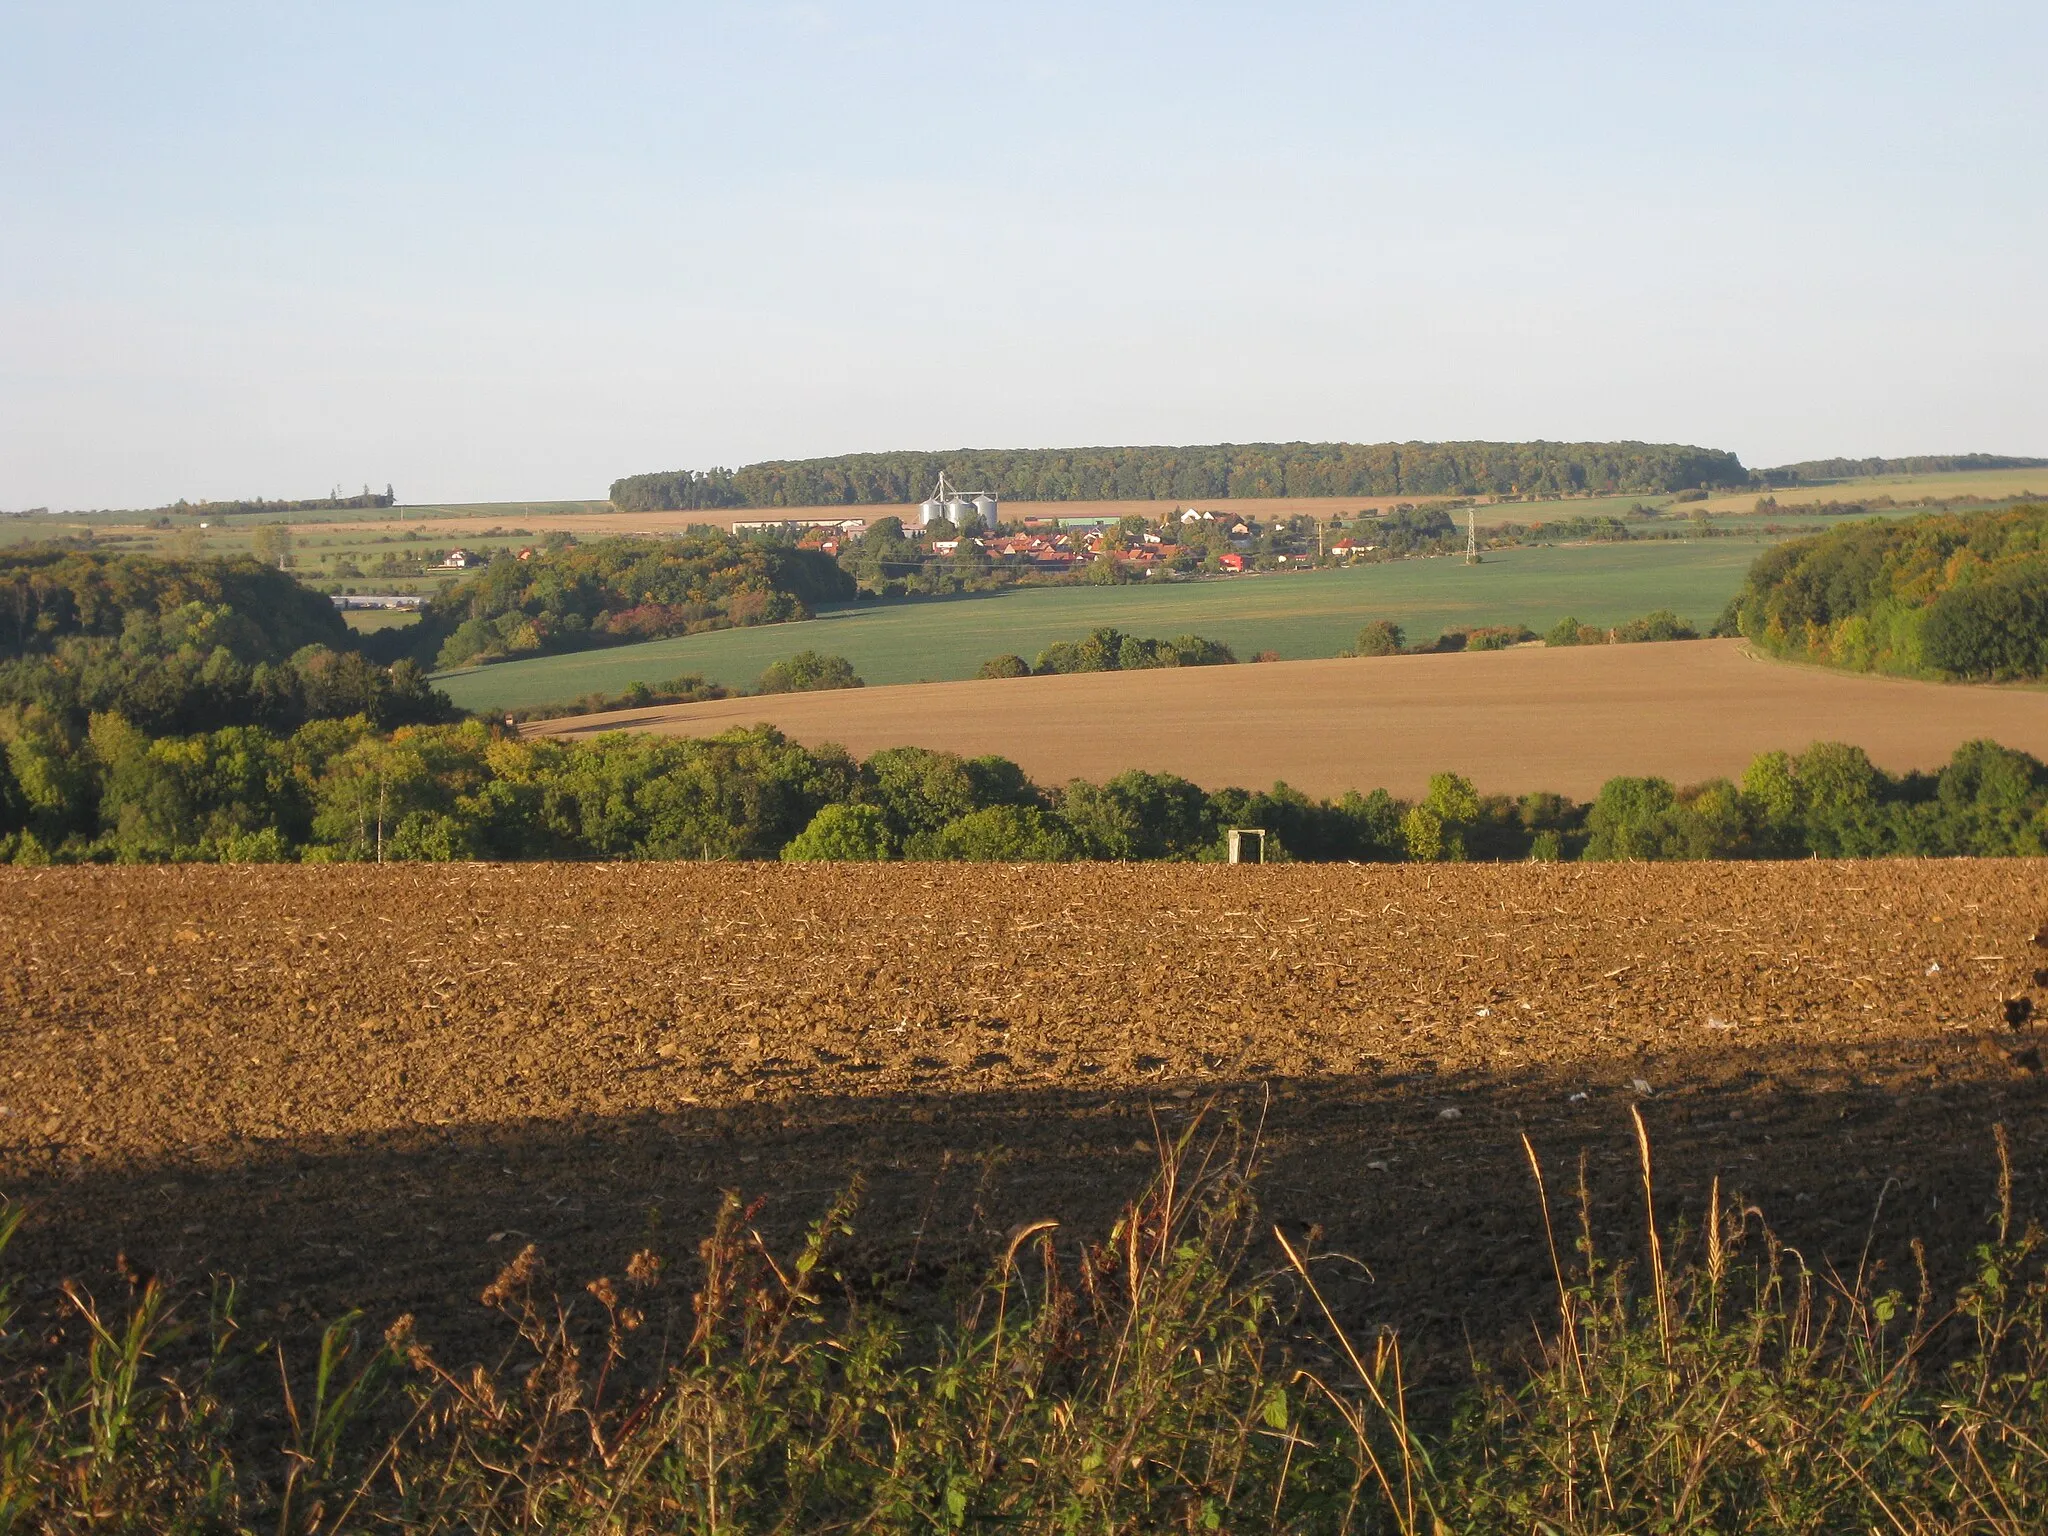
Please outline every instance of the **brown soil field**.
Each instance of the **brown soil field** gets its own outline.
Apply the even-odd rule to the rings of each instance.
[[[582,535],[678,533],[693,524],[729,528],[736,522],[899,517],[909,525],[917,521],[917,505],[871,505],[782,508],[726,508],[689,511],[628,512],[606,509],[577,513],[480,512],[464,516],[431,515],[374,524],[379,534],[413,529],[427,536],[460,538],[493,526],[521,528],[535,535],[562,530]],[[1189,501],[1138,501],[1002,502],[1003,520],[1056,519],[1072,522],[1136,515],[1153,518],[1194,504],[1264,520],[1307,513],[1324,519],[1355,516],[1360,510],[1431,504],[1432,497],[1339,497],[1335,498],[1243,498]],[[367,525],[361,522],[303,523],[294,528],[299,536],[359,536]]]
[[[1419,795],[1433,772],[1457,770],[1487,792],[1553,791],[1588,799],[1616,775],[1658,775],[1682,784],[1740,774],[1757,753],[1829,740],[1857,743],[1889,771],[1937,768],[1965,741],[1983,736],[2048,758],[2048,691],[1922,683],[1776,663],[1758,657],[1741,641],[1725,640],[1282,663],[897,686],[741,699],[571,717],[528,725],[526,734],[585,737],[620,728],[697,736],[766,720],[807,744],[833,740],[861,755],[898,744],[1010,757],[1041,783],[1105,779],[1130,768],[1176,773],[1208,787],[1265,787],[1279,779],[1318,796],[1381,787],[1404,796]]]
[[[31,1211],[9,1259],[34,1307],[54,1308],[61,1276],[111,1290],[117,1253],[180,1281],[238,1275],[251,1325],[290,1331],[358,1305],[378,1324],[405,1310],[449,1348],[481,1336],[476,1294],[513,1250],[533,1241],[569,1290],[648,1242],[686,1260],[725,1189],[766,1197],[756,1223],[779,1241],[858,1178],[865,1193],[839,1272],[879,1293],[940,1302],[1028,1217],[1095,1231],[1156,1165],[1155,1140],[1202,1114],[1259,1131],[1270,1218],[1362,1263],[1328,1271],[1340,1305],[1358,1323],[1393,1322],[1457,1360],[1467,1340],[1512,1336],[1542,1304],[1550,1279],[1523,1133],[1547,1163],[1563,1223],[1582,1154],[1598,1239],[1625,1256],[1642,1224],[1631,1106],[1655,1138],[1661,1216],[1695,1218],[1714,1176],[1756,1202],[1812,1265],[1902,1264],[1916,1234],[1951,1281],[1996,1199],[1992,1125],[2009,1128],[2020,1208],[2048,1214],[2048,1106],[2030,1009],[2048,986],[2048,863],[1944,862],[1733,866],[865,868],[665,865],[0,870],[0,1189]]]

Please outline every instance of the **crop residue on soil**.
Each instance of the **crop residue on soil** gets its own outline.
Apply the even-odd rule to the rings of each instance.
[[[1263,1130],[1269,1212],[1368,1262],[1343,1304],[1452,1340],[1537,1306],[1549,1273],[1519,1137],[1526,1130],[1567,1187],[1583,1147],[1603,1229],[1624,1246],[1635,1224],[1628,1106],[1640,1106],[1657,1141],[1666,1216],[1682,1218],[1717,1173],[1818,1256],[1857,1253],[1883,1193],[1880,1258],[1917,1233],[1959,1255],[1977,1236],[1994,1181],[1990,1125],[2009,1126],[2022,1196],[2043,1194],[2044,1102],[2032,1010],[2048,955],[2030,942],[2048,909],[2048,868],[2037,862],[1423,868],[568,866],[0,871],[0,1190],[32,1202],[13,1263],[33,1276],[104,1272],[119,1249],[184,1277],[231,1271],[271,1316],[410,1309],[451,1328],[512,1245],[534,1240],[572,1271],[612,1265],[651,1233],[686,1253],[726,1187],[771,1196],[761,1221],[789,1231],[858,1176],[862,1253],[878,1278],[908,1281],[985,1254],[1013,1221],[1053,1213],[1079,1224],[1104,1216],[1146,1176],[1154,1142],[1207,1105]]]

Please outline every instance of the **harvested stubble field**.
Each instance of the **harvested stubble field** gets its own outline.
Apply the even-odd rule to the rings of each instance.
[[[619,729],[701,736],[766,720],[807,745],[835,741],[862,756],[898,745],[1010,757],[1043,785],[1080,777],[1099,782],[1130,768],[1179,774],[1206,787],[1266,787],[1278,779],[1322,797],[1379,787],[1417,797],[1435,772],[1457,770],[1487,792],[1553,791],[1589,800],[1616,775],[1660,775],[1681,784],[1741,775],[1756,754],[1829,740],[1855,743],[1888,771],[1937,770],[1964,741],[1984,737],[2048,758],[2048,692],[1891,679],[1763,660],[1737,639],[1101,673],[754,697],[568,717],[528,725],[525,734],[584,738]]]
[[[1549,1273],[1519,1132],[1542,1149],[1562,1208],[1583,1148],[1598,1233],[1622,1251],[1641,1226],[1627,1108],[1640,1104],[1657,1142],[1662,1216],[1697,1214],[1713,1175],[1757,1201],[1812,1263],[1854,1266],[1862,1247],[1898,1266],[1913,1235],[1960,1263],[1994,1198],[1993,1122],[2010,1127],[2022,1210],[2048,1206],[2048,1110],[2025,1001],[2044,997],[2048,864],[1934,863],[1436,868],[599,866],[1,870],[0,1188],[32,1209],[11,1258],[44,1306],[65,1274],[107,1287],[117,1252],[183,1280],[234,1273],[255,1321],[290,1332],[359,1305],[378,1323],[406,1310],[451,1348],[476,1338],[478,1290],[521,1243],[536,1242],[571,1286],[650,1242],[686,1258],[727,1187],[767,1196],[761,1227],[783,1237],[856,1178],[866,1189],[844,1272],[914,1305],[979,1272],[1016,1221],[1053,1214],[1082,1229],[1105,1219],[1154,1164],[1153,1140],[1209,1104],[1263,1126],[1269,1214],[1370,1266],[1330,1272],[1352,1319],[1393,1322],[1455,1359],[1467,1338],[1508,1337],[1542,1304]]]

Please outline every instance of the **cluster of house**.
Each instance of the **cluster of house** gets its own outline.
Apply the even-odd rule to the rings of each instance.
[[[1092,545],[1087,534],[1077,540],[1066,533],[1027,533],[970,539],[991,557],[1027,562],[1046,569],[1065,570],[1099,546],[1099,534]],[[935,540],[931,547],[936,554],[951,555],[957,551],[960,540]]]
[[[971,540],[991,556],[1060,571],[1102,554],[1107,536],[1104,528],[1061,530],[1055,522],[1017,533],[982,537]],[[735,521],[734,532],[780,531],[798,538],[802,545],[834,557],[865,535],[869,525],[866,518]],[[1258,524],[1235,513],[1199,510],[1191,507],[1176,514],[1181,526],[1208,525],[1234,547],[1218,554],[1218,562],[1225,571],[1239,572],[1252,568],[1251,545],[1259,533]],[[1127,547],[1112,550],[1127,566],[1154,567],[1171,558],[1175,548],[1158,529],[1147,528]],[[429,569],[439,571],[468,571],[487,563],[489,555],[456,548]],[[1376,544],[1344,536],[1328,546],[1328,553],[1343,560],[1376,550]],[[959,539],[935,540],[930,548],[939,555],[951,555],[959,548]],[[1308,562],[1308,556],[1276,555],[1278,563]],[[518,548],[516,558],[524,562],[535,557],[534,547]],[[907,537],[923,537],[923,529],[906,525]]]
[[[462,571],[474,569],[488,563],[488,555],[457,548],[451,551],[440,561],[426,568],[437,571]],[[514,554],[519,561],[530,561],[536,554],[534,547],[521,547]]]

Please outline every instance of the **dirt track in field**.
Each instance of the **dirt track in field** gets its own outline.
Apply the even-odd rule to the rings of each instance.
[[[256,1321],[289,1329],[358,1304],[379,1320],[410,1309],[442,1340],[467,1338],[477,1290],[520,1243],[535,1241],[573,1283],[650,1241],[686,1257],[726,1187],[769,1195],[764,1230],[786,1236],[857,1176],[867,1185],[855,1258],[880,1285],[917,1288],[976,1271],[1014,1221],[1051,1214],[1082,1230],[1104,1221],[1153,1166],[1152,1136],[1206,1104],[1264,1125],[1270,1214],[1371,1265],[1333,1282],[1353,1318],[1396,1321],[1453,1353],[1467,1334],[1511,1333],[1541,1304],[1548,1274],[1519,1132],[1529,1132],[1565,1188],[1585,1148],[1602,1238],[1625,1252],[1639,1221],[1628,1107],[1640,1106],[1657,1140],[1664,1215],[1695,1215],[1713,1174],[1757,1200],[1812,1260],[1853,1264],[1883,1193],[1875,1253],[1896,1263],[1915,1232],[1946,1257],[1977,1239],[1994,1180],[1990,1125],[2012,1128],[2021,1202],[2048,1214],[2048,1114],[2031,1022],[2007,1029],[2006,999],[2042,1000],[2048,864],[1956,861],[1920,864],[1404,868],[551,866],[0,871],[0,1187],[33,1209],[10,1262],[45,1306],[67,1272],[104,1287],[117,1250],[183,1279],[236,1273]]]
[[[1739,640],[1347,659],[901,686],[739,699],[566,718],[529,725],[524,734],[586,737],[621,728],[697,736],[767,720],[807,744],[836,741],[862,756],[898,744],[1010,757],[1042,784],[1106,779],[1131,767],[1179,774],[1207,787],[1267,787],[1278,779],[1319,796],[1382,787],[1405,797],[1421,794],[1431,774],[1449,769],[1470,776],[1484,792],[1554,791],[1589,800],[1614,775],[1658,775],[1682,784],[1741,773],[1757,753],[1835,739],[1861,745],[1887,770],[1935,769],[1964,741],[1983,736],[2048,758],[2048,691],[1935,684],[1850,674],[1760,660]]]

